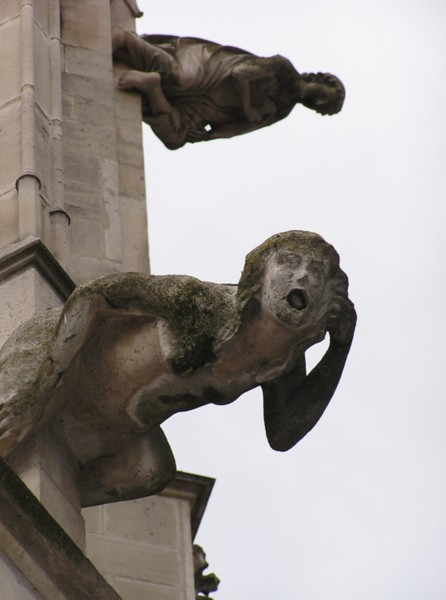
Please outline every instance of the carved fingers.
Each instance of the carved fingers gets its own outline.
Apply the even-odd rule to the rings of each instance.
[[[203,141],[210,139],[210,130],[204,129],[196,128],[194,129],[189,129],[187,135],[186,140],[187,138],[187,142],[192,143]]]
[[[330,334],[330,337],[333,341],[344,344],[350,344],[352,340],[356,324],[357,317],[354,305],[346,295],[337,294],[333,303],[332,309],[331,309],[329,322],[327,326],[327,330]]]

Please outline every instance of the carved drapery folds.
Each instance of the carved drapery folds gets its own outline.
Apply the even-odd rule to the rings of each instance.
[[[152,128],[154,132],[169,149],[177,149],[187,143],[231,137],[253,131],[272,124],[288,116],[296,104],[301,104],[322,114],[335,114],[341,110],[345,95],[344,86],[337,77],[326,73],[299,74],[289,60],[279,55],[267,58],[257,56],[244,50],[197,38],[162,35],[139,35],[122,27],[115,27],[113,31],[113,47],[115,59],[125,63],[133,69],[123,74],[119,81],[120,88],[141,92],[143,101],[143,118]]]

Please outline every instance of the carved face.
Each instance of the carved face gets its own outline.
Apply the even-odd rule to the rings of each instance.
[[[303,105],[321,114],[331,114],[331,108],[335,102],[337,97],[337,92],[335,88],[325,84],[316,82],[309,82],[311,83],[306,83],[301,93],[301,101]]]
[[[328,274],[330,266],[326,260],[310,256],[306,256],[288,251],[283,251],[272,256],[268,262],[264,286],[262,292],[262,307],[267,311],[285,327],[298,331],[300,335],[309,335],[311,344],[324,339],[332,300],[332,288],[330,284]]]

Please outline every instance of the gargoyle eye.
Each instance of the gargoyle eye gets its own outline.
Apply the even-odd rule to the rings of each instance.
[[[301,289],[294,289],[289,292],[286,299],[289,305],[293,308],[297,310],[301,310],[307,307],[308,303],[306,293]]]

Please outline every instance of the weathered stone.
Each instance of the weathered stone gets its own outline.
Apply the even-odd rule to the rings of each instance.
[[[131,541],[148,543],[176,549],[180,549],[182,541],[179,525],[181,518],[179,511],[180,504],[176,499],[155,496],[126,502],[104,505],[103,509],[104,533],[109,536],[121,538]]]
[[[140,168],[131,165],[123,164],[119,164],[118,170],[119,176],[119,186],[121,195],[134,198],[143,201],[145,198],[145,180],[144,175]]]
[[[110,23],[110,0],[96,0],[94,3],[89,0],[61,0],[62,28],[62,38],[64,45],[85,48],[109,53],[111,45],[111,39],[110,26],[104,26],[104,23]]]
[[[126,216],[120,204],[120,193],[116,160],[114,161],[103,158],[101,162],[102,185],[101,183],[104,212],[103,214],[104,226],[104,253],[106,258],[112,260],[122,262],[122,248],[123,244],[122,231],[123,216]]]
[[[15,17],[19,16],[22,2],[19,0],[2,0],[0,19],[0,26],[4,22],[6,22]]]
[[[35,70],[34,74],[35,96],[36,103],[46,116],[50,116],[51,112],[52,91],[51,86],[52,86],[50,70],[50,53],[48,37],[43,34],[39,28],[34,26],[34,62]]]
[[[148,256],[147,227],[147,219],[145,203],[139,199],[125,197],[121,197],[120,201],[121,211],[127,216],[122,222],[122,236],[123,242],[122,246],[123,256],[123,266],[125,270],[134,270],[147,273],[149,272]]]
[[[20,131],[20,106],[18,102],[15,102],[0,111],[0,134],[2,142],[0,145],[0,161],[1,167],[0,194],[15,189],[17,180],[20,176],[21,172],[21,142],[19,133]]]
[[[50,307],[62,306],[62,299],[57,295],[34,267],[32,267],[23,272],[17,273],[6,279],[0,282],[0,304],[2,307],[2,319],[0,333],[0,346],[14,330],[33,315],[46,310]]]
[[[143,98],[143,117],[167,148],[176,149],[188,142],[195,142],[232,137],[270,125],[288,116],[295,105],[299,103],[322,114],[335,114],[341,110],[345,95],[344,87],[338,78],[329,74],[315,73],[299,74],[287,59],[279,55],[267,58],[256,56],[244,50],[225,46],[198,38],[150,35],[141,36],[120,26],[113,29],[113,48],[116,59],[126,63],[133,69],[122,75],[119,80],[119,88],[139,91]]]
[[[90,126],[73,122],[66,121],[63,125],[64,138],[70,139],[70,152],[76,154],[82,154],[92,156],[114,159],[116,158],[115,141],[116,134],[114,130],[99,126]]]
[[[104,534],[104,526],[103,511],[101,506],[97,507],[87,507],[82,510],[82,515],[85,522],[86,531],[87,531],[91,534]]]
[[[119,600],[119,596],[105,581],[90,562],[28,489],[3,461],[0,462],[0,579],[2,584],[0,593],[5,599],[13,598],[29,600],[27,581],[33,592],[32,599],[45,600]],[[18,595],[4,596],[8,589],[17,589],[17,583],[21,587]],[[11,563],[19,570],[23,577],[17,577],[17,573]]]
[[[71,236],[72,252],[84,256],[93,256],[100,258],[104,255],[103,240],[103,228],[102,223],[88,219],[80,218],[74,215],[73,216],[70,228]]]
[[[39,112],[37,112],[35,121],[36,131],[35,160],[39,183],[39,196],[44,199],[47,204],[51,206],[52,194],[52,170],[53,168],[51,150],[51,139],[50,124],[47,118]]]
[[[138,169],[143,170],[144,163],[142,150],[142,146],[137,143],[128,143],[120,141],[118,147],[118,159],[121,164],[135,167]]]
[[[44,435],[37,436],[10,461],[10,465],[21,478],[27,486],[40,501],[57,522],[62,523],[66,532],[81,549],[85,549],[85,527],[80,511],[80,501],[78,489],[78,480],[77,465],[74,465],[72,459],[63,446],[59,444],[51,432],[45,431]]]
[[[112,26],[116,26],[118,25],[125,26],[131,29],[134,27],[134,19],[142,16],[143,12],[139,8],[136,0],[111,0],[110,5]]]
[[[109,81],[112,76],[113,68],[111,57],[109,52],[99,52],[88,49],[71,46],[65,46],[64,53],[64,69],[66,73],[78,75],[94,79]]]
[[[93,99],[80,97],[72,99],[72,107],[70,119],[77,122],[87,125],[92,125],[96,126],[99,122],[104,128],[115,128],[115,122],[113,110],[114,108],[112,100],[105,101],[91,100]]]
[[[115,577],[113,580],[113,585],[120,595],[127,600],[146,600],[150,598],[150,600],[185,600],[185,592],[178,587],[164,586],[158,585],[151,583],[139,581],[133,581],[126,578]],[[189,600],[196,600],[193,596]]]
[[[18,241],[18,213],[17,192],[15,188],[0,196],[0,212],[1,216],[0,225],[0,249],[14,242]]]
[[[173,550],[159,546],[140,544],[136,547],[132,542],[93,534],[89,538],[88,544],[89,548],[88,553],[98,570],[114,576],[120,576],[138,580],[163,584],[167,583],[172,586],[178,586],[180,582],[179,575],[181,571],[180,561],[182,560],[178,553]]]
[[[114,97],[116,110],[116,114],[122,119],[127,121],[129,126],[132,126],[135,120],[135,114],[139,114],[139,122],[141,119],[141,96],[137,93],[130,93],[127,91],[120,90],[117,86],[120,77],[128,68],[118,63],[114,65],[114,76],[115,84]]]
[[[122,152],[121,158],[143,171],[141,138],[140,97],[116,90],[111,53],[110,0],[0,0],[0,38],[3,51],[0,74],[3,84],[0,91],[0,165],[0,301],[3,309],[0,332],[0,347],[15,327],[39,313],[45,321],[50,307],[60,306],[74,284],[53,257],[71,271],[78,281],[124,270],[147,270],[147,233],[143,230],[146,217],[143,198],[138,202],[126,196],[124,208],[120,200],[116,119],[124,115],[136,121],[139,146]],[[84,546],[84,529],[80,511],[79,469],[68,447],[58,437],[59,429],[48,427],[31,436],[9,460],[45,506],[80,546]],[[71,581],[60,588],[51,584],[55,562],[39,542],[37,554],[42,561],[29,581],[38,591],[29,596],[51,600],[117,597],[108,586],[103,593]],[[31,544],[15,547],[3,525],[11,516],[0,517],[0,593],[26,598],[26,581],[18,593],[3,576],[3,565],[7,574],[14,571],[11,560],[22,569],[35,569],[26,554]],[[29,366],[28,342],[40,338],[31,326],[21,356]],[[133,14],[129,4],[112,2],[117,12]],[[64,45],[60,44],[60,24],[63,28]],[[70,216],[67,211],[71,211],[71,233],[67,233]],[[38,415],[38,407],[27,413]],[[10,375],[16,367],[10,364]]]
[[[218,588],[220,581],[214,573],[205,574],[204,572],[208,569],[209,565],[206,559],[206,555],[201,546],[194,544],[193,549],[194,574],[195,586],[195,590],[197,594],[197,598],[199,598],[198,594],[205,594],[207,598],[210,593],[216,591]]]
[[[86,98],[98,101],[108,101],[113,94],[113,87],[111,81],[91,78],[70,73],[62,73],[62,82],[64,95],[76,98]]]
[[[1,43],[3,48],[8,48],[8,60],[4,60],[0,61],[0,81],[2,81],[0,88],[0,107],[14,99],[20,96],[21,53],[20,50],[20,21],[16,19],[14,20],[5,22],[0,25],[0,29]],[[2,145],[4,145],[3,137],[2,139]],[[2,6],[2,15],[3,13],[3,4]]]
[[[46,0],[33,0],[34,14],[34,20],[39,26],[42,31],[47,34],[50,32],[50,24],[51,18],[55,19],[50,13],[50,3]]]
[[[100,165],[100,161],[99,157],[91,156],[86,156],[82,154],[78,154],[66,153],[64,157],[64,178],[69,185],[68,190],[74,192],[78,191],[81,195],[86,191],[84,186],[88,186],[92,189],[99,189],[101,182]]]
[[[5,600],[9,599],[20,598],[20,600],[36,600],[35,591],[33,591],[31,584],[26,579],[5,556],[0,553],[0,572],[1,592]]]
[[[195,600],[192,548],[191,542],[196,532],[207,503],[214,481],[205,477],[178,472],[173,480],[161,495],[126,502],[122,502],[87,508],[82,511],[86,523],[87,539],[87,554],[92,561],[96,563],[96,552],[101,549],[94,543],[98,535],[105,544],[107,539],[125,541],[129,560],[134,553],[139,553],[140,546],[169,549],[178,553],[177,571],[175,578],[169,574],[162,581],[159,576],[159,564],[155,563],[156,572],[152,578],[152,564],[147,564],[144,579],[132,578],[128,573],[124,578],[111,573],[113,567],[109,567],[106,559],[99,557],[102,572],[106,578],[123,596],[127,600],[140,599],[143,592],[151,599],[179,598],[181,600]],[[171,560],[172,554],[168,553],[168,559]]]
[[[41,415],[54,420],[76,461],[82,466],[79,480],[83,506],[153,495],[164,488],[175,472],[174,458],[159,425],[176,412],[196,408],[211,403],[225,405],[259,384],[263,388],[267,437],[273,449],[288,450],[316,424],[336,389],[349,351],[355,324],[355,311],[347,296],[347,278],[340,268],[337,252],[315,233],[289,232],[274,236],[248,255],[239,286],[209,284],[187,276],[151,276],[135,273],[107,276],[80,286],[66,304],[58,324],[53,314],[29,321],[12,335],[0,352],[0,451],[13,458],[21,442],[38,430]],[[303,359],[306,350],[330,332],[330,347],[307,379]]]
[[[120,141],[133,144],[133,143],[140,144],[142,141],[142,125],[134,120],[125,119],[118,117],[116,122],[117,128],[117,134]]]
[[[73,252],[70,270],[70,275],[77,284],[81,284],[86,281],[94,279],[103,275],[104,274],[111,274],[120,272],[121,268],[121,264],[102,258],[98,258],[89,256],[75,255]]]

